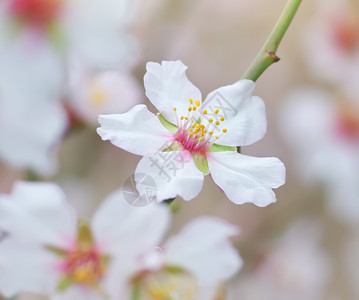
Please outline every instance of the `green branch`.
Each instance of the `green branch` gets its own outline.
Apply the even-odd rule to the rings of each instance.
[[[249,79],[255,82],[269,66],[278,61],[279,61],[279,57],[276,54],[277,49],[295,14],[302,0],[288,0],[288,1],[282,13],[267,40],[248,69],[242,77],[242,79]]]

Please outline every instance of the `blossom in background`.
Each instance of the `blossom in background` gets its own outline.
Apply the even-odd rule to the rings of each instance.
[[[121,279],[121,270],[116,270],[117,259],[124,262],[130,261],[144,251],[158,243],[168,226],[169,220],[169,212],[163,207],[154,205],[142,210],[134,208],[121,199],[121,193],[117,192],[111,195],[98,210],[93,218],[91,225],[83,221],[78,221],[72,207],[68,204],[62,191],[57,185],[50,183],[35,183],[17,182],[11,195],[1,195],[0,211],[1,217],[0,226],[9,236],[0,244],[0,289],[2,294],[10,297],[20,292],[50,293],[54,295],[55,299],[100,299],[110,295]]]
[[[241,263],[240,258],[228,239],[237,233],[237,228],[222,220],[209,217],[202,217],[189,224],[177,235],[169,239],[162,247],[158,247],[164,235],[169,228],[170,210],[165,206],[155,203],[144,208],[137,208],[130,205],[122,198],[122,191],[118,191],[109,196],[95,214],[90,224],[77,218],[72,207],[67,202],[62,191],[56,184],[17,182],[11,195],[0,195],[0,228],[6,233],[0,245],[0,292],[8,298],[22,292],[32,292],[51,295],[55,299],[131,299],[134,292],[138,293],[139,299],[158,299],[158,297],[173,297],[170,299],[193,299],[210,300],[219,284],[233,275],[239,270]],[[211,236],[202,234],[207,231],[211,231]]]
[[[122,113],[128,110],[134,105],[139,104],[141,100],[140,88],[135,78],[127,70],[121,71],[113,70],[109,71],[93,72],[87,70],[82,66],[74,66],[71,70],[70,76],[69,97],[67,102],[69,107],[77,117],[89,123],[93,124],[97,123],[99,114],[115,112]]]
[[[247,80],[241,80],[232,85],[219,88],[208,95],[205,101],[201,103],[201,93],[188,79],[185,74],[186,66],[180,61],[164,62],[160,64],[149,62],[147,66],[147,72],[144,79],[147,96],[160,113],[158,117],[149,111],[145,105],[137,105],[127,113],[114,115],[100,115],[99,120],[101,126],[97,131],[103,140],[109,140],[115,145],[135,154],[144,156],[137,166],[136,174],[145,173],[156,180],[158,202],[179,195],[188,201],[198,195],[202,187],[204,175],[210,174],[215,182],[226,194],[231,201],[238,204],[252,202],[259,206],[265,206],[277,200],[272,189],[281,186],[285,180],[285,167],[277,158],[255,158],[237,153],[236,146],[249,145],[262,138],[266,130],[266,121],[264,103],[259,97],[250,96],[254,88],[254,82]]]
[[[183,300],[213,300],[218,291],[219,285],[223,283],[235,274],[240,269],[242,262],[237,252],[230,243],[229,238],[239,233],[238,229],[234,226],[220,219],[213,217],[200,217],[186,225],[178,234],[169,238],[162,247],[153,250],[142,255],[137,265],[137,273],[133,280],[133,288],[138,292],[139,300],[174,299]],[[202,234],[205,232],[211,232],[211,234]]]
[[[59,143],[68,125],[64,113],[60,112],[66,84],[67,74],[74,61],[78,61],[90,70],[111,69],[119,68],[133,47],[131,39],[124,31],[128,21],[128,5],[126,0],[115,1],[83,0],[78,1],[60,0],[5,0],[0,3],[0,82],[0,121],[2,125],[0,131],[1,137],[10,137],[10,140],[2,139],[2,145],[0,153],[2,160],[18,168],[29,169],[43,175],[50,175],[56,171],[54,159],[55,153],[52,149]],[[48,156],[52,156],[51,162]],[[18,132],[22,135],[13,134]]]
[[[40,174],[47,175],[53,174],[57,167],[57,162],[56,155],[58,146],[67,127],[67,117],[61,106],[55,102],[33,103],[29,102],[24,99],[21,100],[13,98],[11,102],[3,101],[0,100],[0,129],[0,156],[2,160],[11,165],[20,168],[27,168]]]
[[[357,82],[359,81],[359,11],[355,11],[357,8],[345,0],[319,1],[317,12],[313,19],[309,24],[304,36],[305,58],[312,73],[322,79],[326,80],[340,88],[350,96],[355,97],[359,97],[359,90]]]
[[[325,194],[329,201],[329,208],[333,215],[345,222],[357,222],[359,215],[359,156],[359,103],[347,101],[338,101],[330,95],[323,91],[309,88],[303,88],[293,92],[287,96],[281,112],[280,127],[284,137],[293,150],[295,157],[292,161],[302,177],[308,184],[313,185],[313,182],[321,183],[325,189]]]
[[[300,300],[304,299],[309,300],[315,300],[320,299],[325,293],[330,277],[331,270],[328,257],[321,247],[321,230],[316,223],[309,220],[303,220],[294,223],[282,237],[275,241],[270,250],[258,259],[251,271],[235,281],[229,289],[229,300],[236,300],[240,294],[240,299],[247,300]]]

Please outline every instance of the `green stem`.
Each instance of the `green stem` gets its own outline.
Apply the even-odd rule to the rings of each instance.
[[[277,49],[295,14],[302,0],[288,0],[288,1],[282,13],[267,40],[248,69],[243,76],[242,79],[249,79],[255,82],[269,66],[278,61],[279,61],[279,57],[276,54]]]

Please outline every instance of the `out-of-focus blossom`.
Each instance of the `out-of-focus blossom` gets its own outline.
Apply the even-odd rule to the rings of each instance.
[[[251,274],[245,274],[239,280],[239,285],[233,285],[229,299],[258,300],[266,299],[267,300],[315,300],[320,299],[323,294],[330,275],[330,267],[328,258],[325,252],[320,248],[320,229],[312,222],[305,221],[293,225],[284,236],[277,240],[268,253],[261,258]]]
[[[17,182],[11,195],[1,195],[0,206],[1,221],[0,226],[8,235],[2,242],[0,246],[0,291],[6,296],[12,296],[20,292],[28,291],[39,293],[50,293],[56,299],[102,299],[116,292],[117,283],[121,281],[121,271],[115,268],[118,261],[126,262],[133,260],[140,254],[158,244],[168,226],[169,220],[169,211],[163,207],[155,205],[140,209],[131,206],[121,198],[121,192],[116,192],[109,196],[96,213],[90,225],[86,222],[77,219],[72,207],[68,204],[62,191],[57,185],[49,183],[35,183]]]
[[[67,117],[60,103],[44,101],[28,102],[26,98],[20,100],[13,96],[10,101],[6,101],[0,98],[0,156],[2,160],[11,165],[21,169],[26,168],[43,175],[50,175],[54,173],[57,168],[57,162],[56,155],[58,146],[63,135],[67,127]]]
[[[134,77],[127,71],[113,71],[92,72],[82,67],[78,66],[73,68],[70,74],[69,100],[68,105],[78,117],[85,121],[93,124],[97,123],[99,114],[118,113],[122,113],[128,110],[135,105],[140,103],[141,99],[140,88]]]
[[[149,62],[147,66],[147,72],[144,79],[147,96],[160,113],[157,117],[143,105],[137,105],[127,113],[118,115],[100,115],[99,120],[101,127],[97,130],[103,140],[109,140],[115,145],[135,154],[144,156],[137,166],[136,174],[143,173],[149,174],[155,181],[157,186],[157,200],[160,201],[181,195],[185,200],[190,200],[197,196],[202,188],[204,175],[211,174],[214,181],[226,194],[230,200],[237,204],[251,202],[259,206],[265,206],[277,200],[272,189],[281,186],[285,180],[285,166],[276,158],[254,158],[237,153],[236,146],[243,146],[251,144],[262,138],[266,130],[265,108],[262,99],[251,95],[255,84],[248,80],[241,80],[232,85],[219,88],[208,95],[205,101],[201,104],[201,93],[188,79],[185,73],[187,67],[180,61],[164,62],[160,64]]]
[[[293,148],[295,157],[293,161],[303,178],[309,184],[316,182],[323,183],[329,203],[329,207],[334,215],[346,222],[357,222],[359,217],[359,155],[359,106],[352,102],[338,101],[323,91],[308,88],[297,90],[286,98],[281,114],[281,129],[285,138]]]
[[[359,76],[359,12],[355,6],[350,4],[350,2],[345,0],[325,0],[320,2],[317,13],[309,24],[307,31],[305,33],[305,57],[312,72],[320,78],[327,80],[341,88],[350,95],[354,95],[354,97],[359,97],[359,90],[358,86]]]
[[[169,229],[170,213],[168,207],[155,203],[143,208],[133,207],[122,198],[122,191],[115,192],[107,198],[95,214],[90,224],[77,218],[72,207],[67,202],[61,189],[56,184],[16,182],[12,194],[0,196],[0,227],[6,234],[0,245],[0,291],[6,296],[10,297],[22,292],[46,293],[57,299],[119,299],[130,300],[134,292],[138,293],[139,299],[156,299],[169,297],[173,299],[191,299],[212,300],[219,285],[237,272],[241,265],[241,259],[228,239],[239,232],[236,227],[214,217],[202,217],[188,224],[179,234],[172,237],[162,247],[158,248],[165,232]],[[205,236],[203,232],[212,232]]]
[[[140,295],[139,300],[173,299],[184,300],[196,299],[201,300],[214,300],[219,285],[234,275],[240,269],[242,262],[237,252],[231,244],[229,240],[230,237],[235,235],[239,232],[236,227],[227,223],[223,220],[212,217],[201,217],[191,222],[182,229],[180,233],[174,236],[170,237],[163,247],[155,249],[151,252],[144,254],[141,258],[137,273],[133,280],[134,286]],[[212,234],[204,234],[204,232],[209,232]]]

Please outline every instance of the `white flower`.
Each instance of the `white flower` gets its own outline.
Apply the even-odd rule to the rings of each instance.
[[[328,81],[350,95],[354,95],[356,99],[359,95],[358,83],[359,77],[359,19],[353,5],[348,0],[321,0],[319,3],[316,15],[309,24],[304,37],[304,50],[305,58],[312,73],[320,78]]]
[[[167,299],[180,300],[213,300],[218,289],[219,285],[234,275],[240,269],[242,262],[237,252],[231,244],[229,238],[237,234],[238,230],[236,227],[220,219],[212,217],[200,217],[186,225],[177,235],[170,237],[164,246],[143,254],[137,262],[132,275],[132,289],[138,293],[138,300],[145,300]],[[212,234],[205,234],[209,232]]]
[[[3,295],[10,297],[20,292],[50,293],[56,299],[102,299],[117,292],[117,283],[121,281],[122,271],[115,268],[118,261],[125,262],[133,260],[139,255],[158,244],[167,228],[170,214],[166,208],[158,205],[152,205],[143,209],[134,208],[121,198],[121,192],[115,192],[108,198],[95,214],[91,224],[77,219],[72,207],[68,204],[62,191],[57,185],[50,183],[35,183],[17,182],[11,195],[1,195],[0,204],[0,228],[8,234],[0,246],[0,290]]]
[[[98,115],[113,112],[123,113],[129,109],[134,105],[139,104],[141,99],[140,90],[138,83],[129,71],[114,71],[116,70],[97,72],[91,72],[84,67],[78,65],[71,69],[70,77],[69,98],[68,104],[77,116],[89,123],[96,123],[98,119]]]
[[[42,175],[51,175],[57,170],[57,161],[56,157],[57,147],[61,140],[67,127],[67,117],[60,103],[44,101],[29,102],[28,99],[13,95],[15,97],[9,97],[6,102],[0,98],[0,158],[8,164],[21,169],[28,169]]]
[[[307,88],[303,88],[294,91],[286,97],[281,113],[281,129],[285,138],[292,147],[295,158],[293,162],[303,179],[312,186],[313,182],[321,183],[325,189],[326,195],[329,200],[329,208],[333,215],[345,222],[357,222],[359,214],[359,204],[358,200],[359,190],[359,105],[342,99],[340,102],[324,91]]]
[[[265,206],[277,200],[272,189],[281,186],[285,180],[285,168],[277,158],[256,158],[236,153],[236,146],[243,146],[251,144],[262,138],[266,130],[266,121],[263,101],[258,97],[251,96],[255,84],[248,80],[241,80],[232,85],[219,88],[208,95],[205,101],[201,103],[201,93],[188,79],[185,74],[186,66],[180,61],[165,62],[161,65],[153,62],[147,63],[147,72],[144,79],[147,96],[160,113],[158,117],[147,110],[146,105],[137,105],[127,113],[116,115],[100,115],[99,120],[101,127],[97,130],[103,140],[109,140],[115,145],[135,154],[144,156],[136,169],[136,173],[147,173],[157,182],[157,199],[161,201],[179,195],[186,200],[194,198],[201,190],[204,176],[210,173],[214,181],[226,194],[231,201],[238,204],[252,202],[259,206]]]
[[[325,292],[326,286],[329,282],[331,271],[329,262],[329,258],[320,246],[321,231],[317,224],[309,220],[302,220],[293,225],[282,237],[275,241],[268,253],[262,253],[256,262],[251,273],[247,274],[240,278],[229,288],[230,294],[228,299],[233,300],[238,299],[238,294],[242,300],[259,300],[263,299],[270,300],[314,300],[321,299]]]

